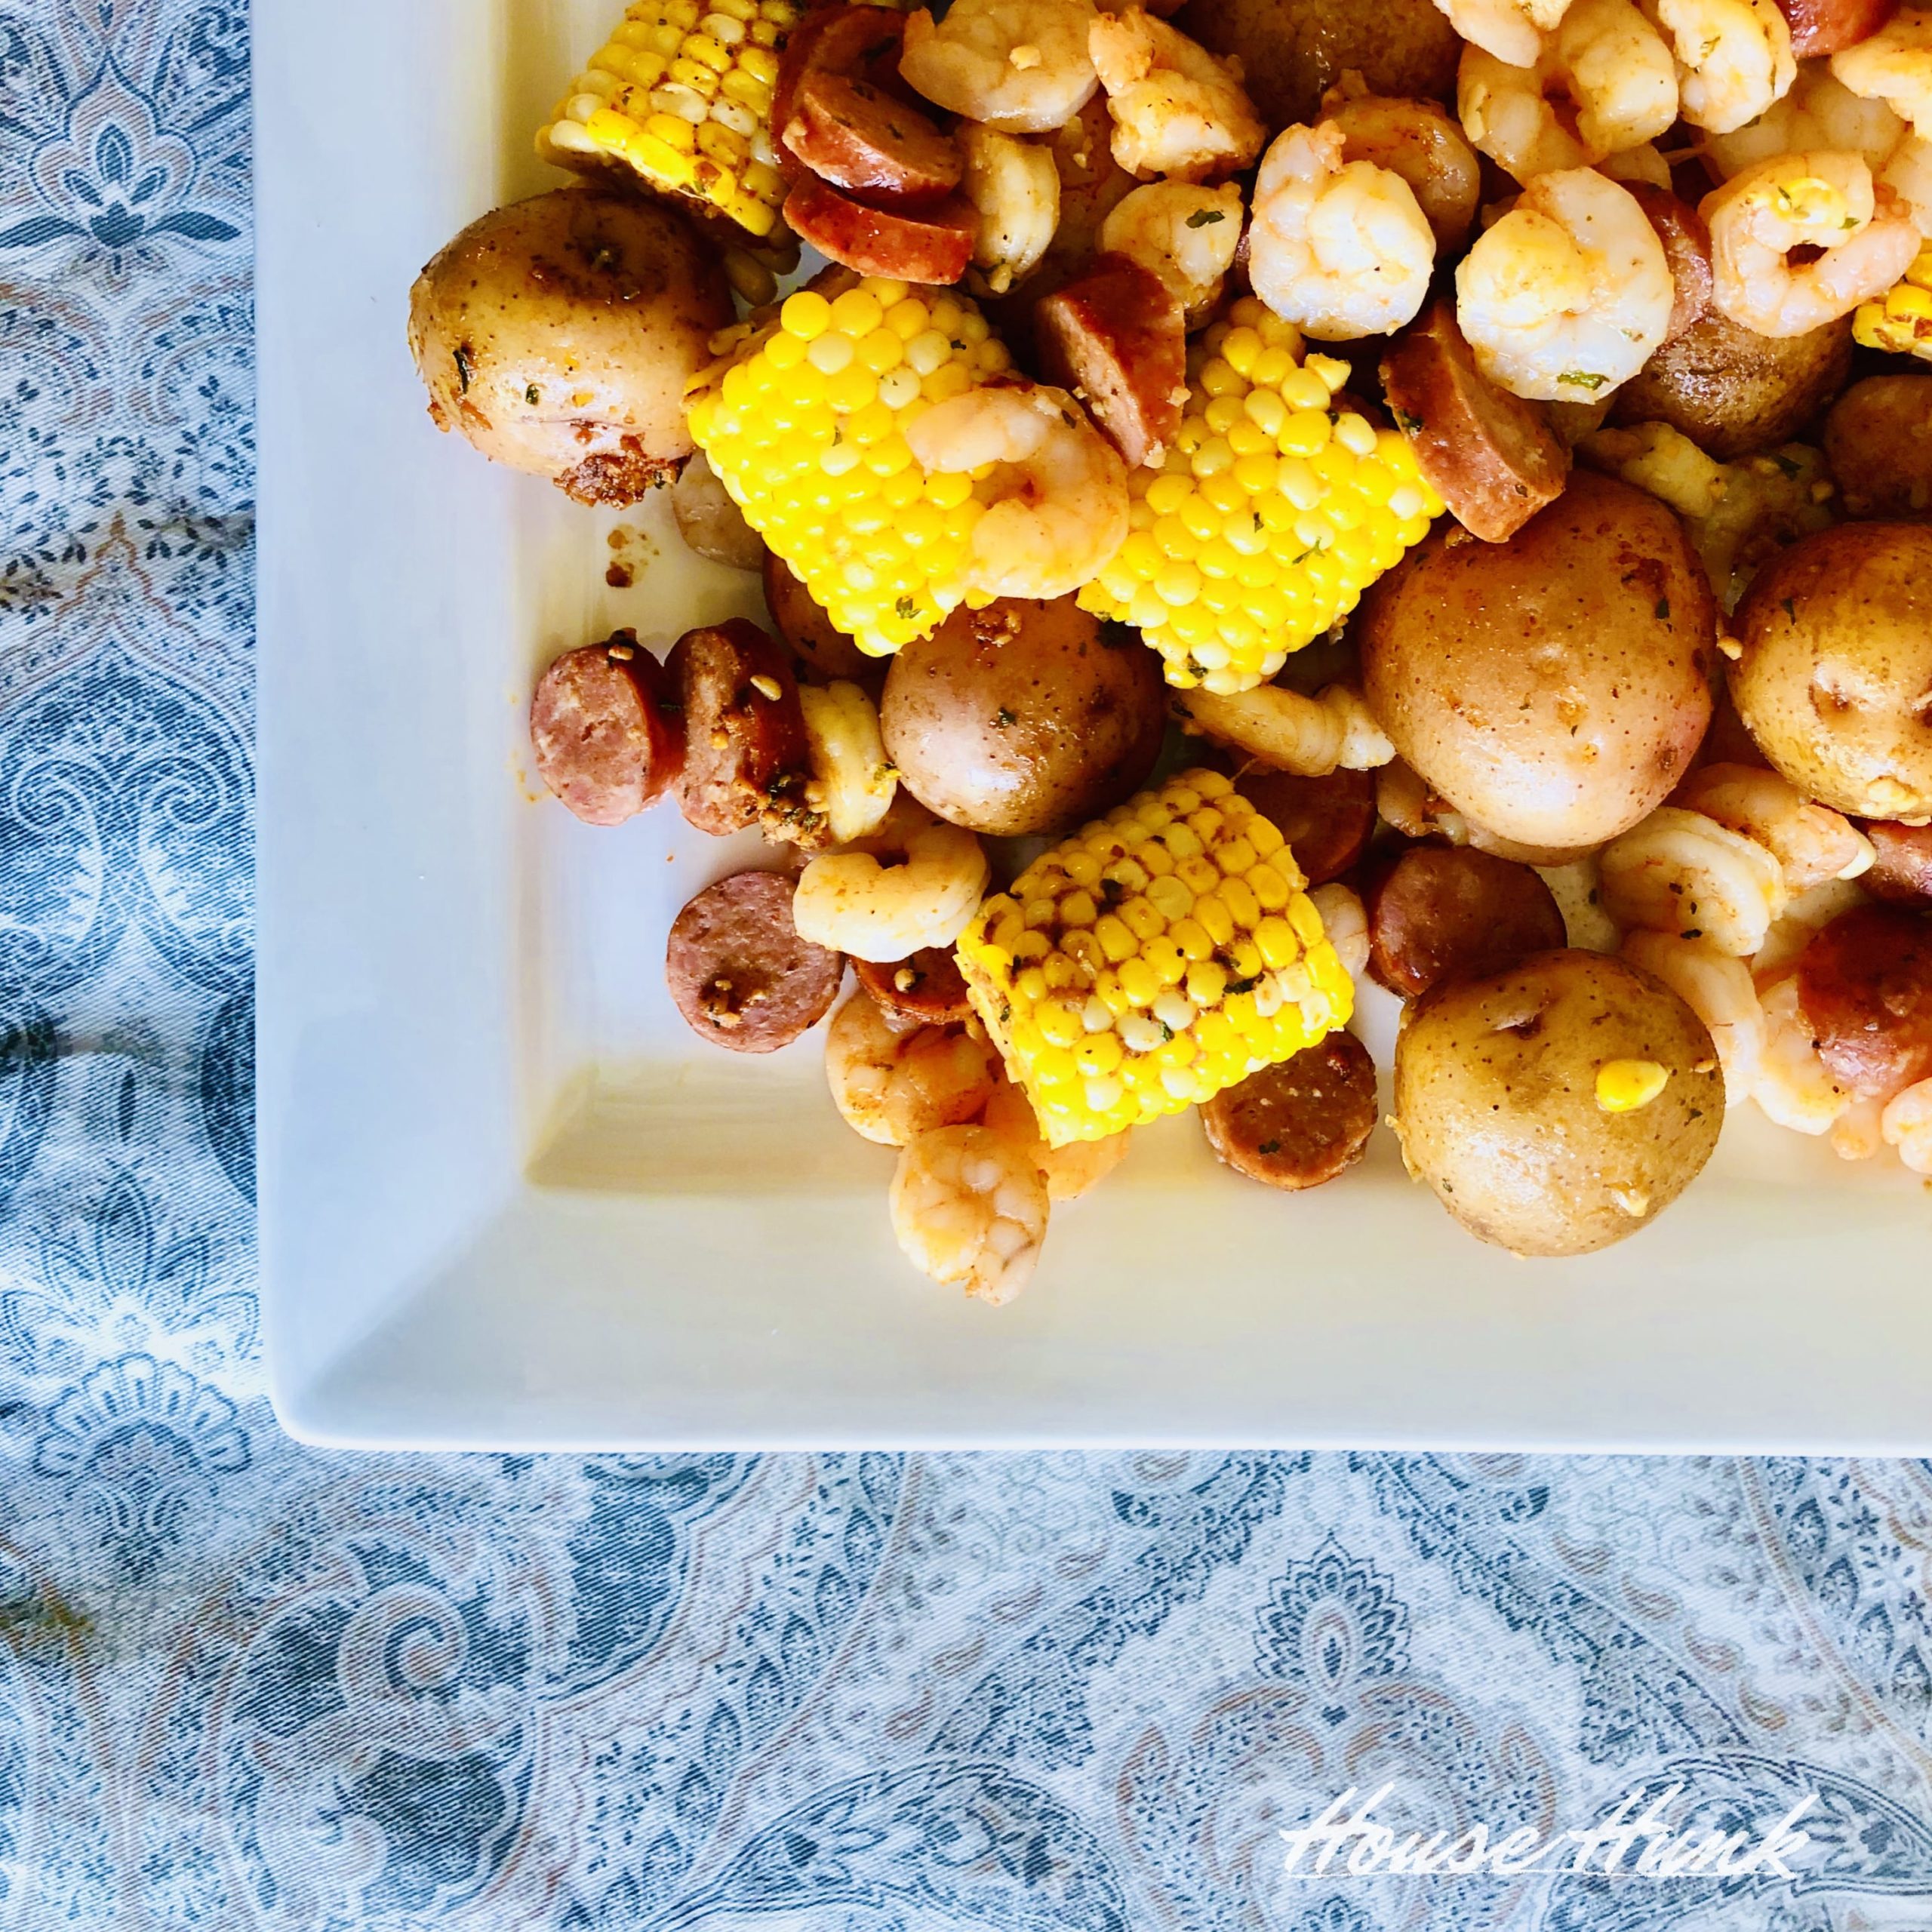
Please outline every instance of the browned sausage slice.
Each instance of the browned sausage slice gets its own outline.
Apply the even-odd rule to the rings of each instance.
[[[915,212],[897,212],[869,208],[808,173],[795,183],[784,202],[784,218],[799,238],[830,259],[861,273],[928,285],[949,285],[959,280],[970,261],[978,219],[971,205],[956,196]]]
[[[549,666],[538,683],[531,706],[531,734],[537,768],[548,788],[580,819],[598,826],[620,824],[656,801],[676,778],[684,761],[683,730],[670,679],[662,666],[638,644],[635,630],[620,630],[603,643],[566,651]]]
[[[913,106],[918,98],[898,75],[906,14],[896,8],[863,5],[832,5],[810,9],[790,32],[782,54],[771,97],[770,126],[782,132],[792,119],[798,90],[808,75],[822,71],[849,76]],[[808,171],[781,138],[777,146],[780,173],[789,183]]]
[[[889,963],[853,960],[856,977],[881,1011],[894,1026],[906,1028],[964,1023],[971,1014],[965,983],[950,949],[925,948],[905,959]]]
[[[1793,54],[1800,60],[1826,55],[1850,48],[1870,37],[1887,23],[1897,10],[1900,0],[1777,0],[1790,27]]]
[[[1165,446],[1180,429],[1186,392],[1185,311],[1175,293],[1147,267],[1125,255],[1101,255],[1086,273],[1038,303],[1035,310],[1035,336],[1045,379],[1079,395],[1130,467],[1160,464]]]
[[[1860,1095],[1884,1095],[1932,1075],[1932,918],[1893,905],[1858,907],[1827,924],[1805,947],[1798,965],[1799,1008],[1827,1068],[1838,1083]]]
[[[795,881],[785,875],[753,870],[731,875],[706,888],[685,906],[672,926],[666,950],[666,984],[682,1017],[700,1036],[736,1052],[768,1053],[787,1044],[824,1017],[836,997],[844,970],[842,956],[798,937],[791,911]]]
[[[823,819],[804,804],[804,786],[811,771],[809,749],[794,675],[785,651],[764,632],[746,620],[733,619],[721,625],[692,630],[679,640],[667,663],[677,678],[684,712],[686,758],[677,793],[681,809],[692,826],[715,835],[725,835],[757,824],[774,836],[808,846],[823,841]]]
[[[1419,845],[1409,848],[1370,886],[1364,896],[1370,944],[1369,972],[1379,983],[1407,998],[1417,998],[1444,980],[1477,977],[1504,970],[1530,953],[1564,946],[1567,933],[1561,912],[1548,886],[1531,867],[1470,848]]]
[[[1444,299],[1435,303],[1394,343],[1380,366],[1384,389],[1397,423],[1414,449],[1423,475],[1465,529],[1485,541],[1503,542],[1562,492],[1570,471],[1570,452],[1536,406],[1491,383],[1477,369],[1472,353],[1456,322],[1453,304]]]
[[[1251,1075],[1207,1102],[1198,1110],[1210,1147],[1226,1164],[1267,1185],[1291,1190],[1304,1190],[1334,1179],[1361,1158],[1375,1124],[1377,1111],[1376,1070],[1368,1052],[1352,1035],[1337,1032],[1287,1060]]]
[[[1714,283],[1709,228],[1696,208],[1669,191],[1649,183],[1626,182],[1621,183],[1638,202],[1663,246],[1674,284],[1674,301],[1663,341],[1675,340],[1703,317],[1710,306]]]
[[[1266,768],[1254,768],[1237,777],[1235,788],[1282,833],[1311,888],[1339,878],[1359,860],[1375,826],[1377,786],[1372,772],[1339,769],[1324,777],[1304,777]]]
[[[911,207],[940,201],[958,186],[964,170],[958,146],[926,115],[888,95],[867,82],[817,68],[803,75],[794,94],[791,118],[781,131],[783,145],[814,173],[860,199]]]
[[[862,651],[849,635],[838,629],[801,580],[776,554],[767,549],[763,565],[763,589],[768,608],[777,632],[804,669],[824,678],[849,678],[882,673],[888,660],[872,657]]]
[[[1889,902],[1932,909],[1932,826],[1912,826],[1889,822],[1865,823],[1861,828],[1875,849],[1875,862],[1859,882],[1875,897]]]

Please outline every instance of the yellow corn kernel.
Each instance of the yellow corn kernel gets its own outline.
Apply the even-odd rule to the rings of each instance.
[[[1598,1068],[1595,1079],[1595,1097],[1599,1108],[1608,1113],[1632,1112],[1648,1105],[1663,1094],[1669,1077],[1669,1069],[1657,1062],[1642,1060],[1617,1060],[1605,1063]]]
[[[1854,336],[1857,342],[1867,347],[1932,360],[1932,245],[1921,250],[1900,282],[1878,300],[1860,306],[1854,315]]]

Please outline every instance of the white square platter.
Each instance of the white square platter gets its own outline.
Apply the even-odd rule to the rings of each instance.
[[[1846,1167],[1823,1147],[1738,1115],[1700,1183],[1644,1236],[1585,1260],[1529,1264],[1477,1244],[1404,1175],[1390,1135],[1343,1181],[1303,1198],[1274,1195],[1217,1168],[1190,1118],[1146,1131],[1106,1187],[1058,1213],[1029,1294],[995,1311],[923,1281],[897,1256],[884,1204],[893,1156],[844,1131],[824,1092],[816,1035],[768,1060],[740,1060],[696,1041],[665,995],[660,963],[669,918],[699,886],[757,855],[690,832],[667,807],[615,830],[592,830],[537,794],[525,740],[527,692],[551,655],[628,623],[661,648],[687,626],[758,608],[746,580],[684,554],[661,500],[619,516],[592,514],[432,432],[403,341],[407,288],[424,260],[493,204],[555,183],[531,154],[530,133],[607,24],[611,0],[263,0],[255,11],[261,443],[259,1106],[264,1309],[273,1401],[292,1434],[324,1444],[457,1447],[1208,1443],[1912,1451],[1932,1447],[1932,1195],[1893,1166]],[[616,524],[644,532],[635,587],[605,585]],[[1393,1022],[1384,1006],[1363,1023],[1386,1065]]]

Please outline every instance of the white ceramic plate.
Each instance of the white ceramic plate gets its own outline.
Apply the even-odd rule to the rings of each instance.
[[[406,290],[423,260],[493,203],[552,184],[530,153],[530,132],[603,26],[613,0],[341,0],[325,8],[276,0],[255,17],[262,445],[260,1112],[264,1301],[274,1401],[291,1432],[318,1442],[456,1447],[1242,1442],[1909,1450],[1932,1447],[1932,1198],[1895,1169],[1845,1168],[1820,1147],[1740,1116],[1700,1184],[1644,1236],[1581,1261],[1526,1264],[1475,1244],[1403,1177],[1390,1137],[1345,1181],[1302,1198],[1278,1196],[1218,1170],[1189,1117],[1146,1133],[1104,1189],[1057,1214],[1031,1292],[998,1312],[925,1283],[897,1254],[884,1204],[893,1157],[842,1128],[823,1088],[817,1035],[770,1059],[743,1061],[697,1043],[670,1007],[660,971],[667,922],[690,894],[750,855],[688,832],[668,807],[614,831],[587,829],[534,792],[524,739],[527,691],[543,662],[622,623],[663,645],[686,626],[758,606],[749,581],[683,554],[661,502],[623,518],[592,515],[432,432],[403,343]],[[604,583],[616,523],[655,546],[630,591]],[[1387,1013],[1369,1027],[1386,1063]]]

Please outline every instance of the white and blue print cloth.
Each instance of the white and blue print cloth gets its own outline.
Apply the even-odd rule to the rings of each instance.
[[[251,870],[253,475],[248,14],[242,0],[0,0],[0,1930],[813,1928],[813,1932],[1383,1932],[1451,1927],[1509,1932],[1901,1932],[1932,1925],[1932,1469],[1894,1463],[1227,1454],[568,1457],[315,1454],[281,1437],[261,1394],[252,1270]],[[1392,1814],[1452,1830],[1586,1826],[1630,1790],[1680,1785],[1706,1819],[1762,1821],[1808,1795],[1810,1849],[1796,1877],[1282,1877],[1280,1833],[1346,1790],[1388,1783]]]

